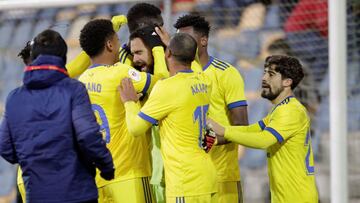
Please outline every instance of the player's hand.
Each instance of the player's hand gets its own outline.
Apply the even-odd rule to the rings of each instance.
[[[207,127],[211,128],[215,133],[218,137],[219,136],[223,137],[225,132],[225,128],[210,118],[208,118],[207,121]]]
[[[132,101],[137,102],[142,95],[141,93],[139,94],[137,94],[134,87],[132,82],[130,78],[125,78],[121,81],[121,85],[119,87],[118,85],[118,90],[120,93],[121,101],[122,99],[123,103],[127,102],[128,101]]]
[[[207,154],[211,149],[212,147],[215,143],[216,139],[216,135],[215,133],[210,127],[206,126],[206,129],[202,145],[203,145],[203,148]]]
[[[152,50],[154,47],[159,46],[164,46],[164,45],[160,37],[155,30],[155,27],[153,26],[149,26],[142,28],[144,41],[145,41],[144,43]]]
[[[163,44],[167,47],[169,44],[170,40],[170,36],[168,32],[162,27],[158,26],[156,26],[155,29],[156,32],[159,36]]]
[[[113,168],[112,170],[106,171],[102,171],[100,172],[100,176],[104,179],[109,181],[110,180],[114,179],[115,169]]]
[[[122,25],[127,24],[127,19],[125,15],[116,15],[118,16],[113,16],[111,20],[112,24],[113,24],[113,28],[115,32],[118,32]]]

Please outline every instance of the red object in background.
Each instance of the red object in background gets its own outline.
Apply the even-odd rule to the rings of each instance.
[[[285,23],[284,28],[286,32],[290,32],[305,31],[311,29],[317,30],[324,38],[328,38],[328,7],[327,0],[301,0],[295,7],[288,18]]]

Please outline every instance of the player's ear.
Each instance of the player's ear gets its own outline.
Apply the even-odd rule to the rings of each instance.
[[[170,55],[172,55],[170,50],[168,47],[165,51],[165,58],[168,58],[172,56]]]
[[[204,36],[202,36],[200,40],[201,46],[202,47],[206,47],[208,44],[208,37]]]
[[[105,44],[106,51],[107,50],[110,52],[112,52],[114,48],[113,44],[112,44],[111,40],[107,40]]]
[[[291,87],[291,86],[293,82],[293,80],[289,78],[287,78],[283,80],[283,86],[286,87]]]

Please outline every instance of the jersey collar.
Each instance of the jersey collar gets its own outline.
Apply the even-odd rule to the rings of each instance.
[[[214,59],[211,55],[209,58],[209,59],[208,63],[202,68],[204,72],[207,68],[208,68]]]
[[[177,73],[181,72],[182,73],[190,73],[194,72],[190,69],[188,70],[182,70],[177,72]]]
[[[295,97],[292,95],[290,96],[289,96],[284,99],[275,106],[271,112],[275,111],[276,108],[281,105],[285,103],[285,102],[288,103],[285,101],[289,101],[292,97],[293,98]]]
[[[88,69],[90,69],[100,66],[104,66],[104,64],[95,64],[91,65]]]

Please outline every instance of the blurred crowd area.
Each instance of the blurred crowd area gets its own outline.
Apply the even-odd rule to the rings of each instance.
[[[328,9],[327,0],[173,0],[171,9],[172,11],[171,26],[179,16],[189,13],[197,13],[206,17],[212,26],[209,41],[209,54],[230,63],[237,67],[245,81],[245,90],[248,103],[249,123],[255,123],[267,114],[271,104],[260,97],[261,80],[263,72],[263,63],[267,55],[280,54],[292,55],[299,58],[305,66],[306,76],[296,91],[296,95],[308,109],[312,120],[312,141],[314,153],[316,160],[318,189],[322,202],[328,202],[330,197],[329,164],[329,101],[329,91],[328,26]],[[78,40],[80,31],[85,23],[94,18],[110,18],[114,15],[126,14],[129,8],[137,2],[126,3],[107,5],[86,5],[75,7],[38,9],[32,10],[12,10],[0,12],[0,112],[2,112],[6,97],[10,90],[21,84],[23,69],[24,65],[17,55],[27,42],[44,29],[49,28],[56,30],[66,39],[69,47],[68,59],[70,60],[81,51]],[[347,69],[348,76],[347,80],[348,130],[349,190],[351,199],[360,202],[360,160],[359,155],[360,149],[360,68],[360,0],[347,0],[347,67],[337,67]],[[269,189],[266,167],[266,155],[264,151],[239,147],[239,160],[244,188],[245,202],[266,202],[269,194],[263,192]],[[15,183],[15,168],[0,160],[0,197],[5,195],[14,194],[13,190]],[[118,33],[121,42],[127,44],[129,33],[125,25]],[[163,9],[164,5],[162,1],[152,3]],[[174,33],[174,27],[168,31]]]

